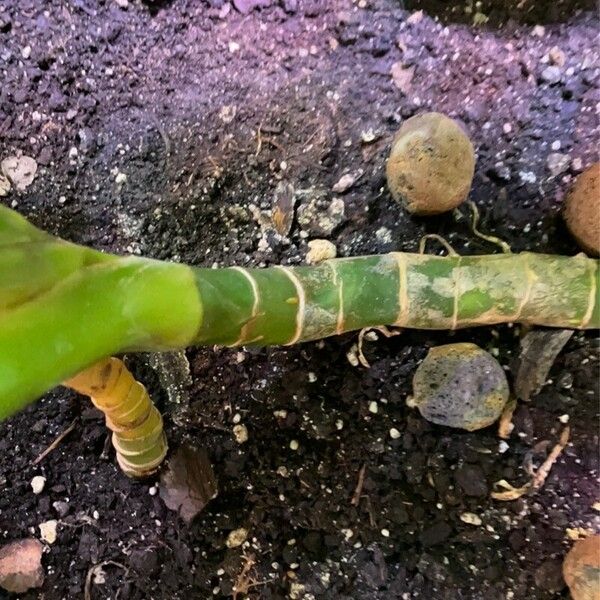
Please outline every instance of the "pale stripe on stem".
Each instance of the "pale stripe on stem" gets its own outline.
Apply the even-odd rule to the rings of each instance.
[[[409,315],[409,304],[407,267],[406,254],[399,252],[393,252],[392,254],[397,261],[399,273],[399,284],[398,297],[399,309],[397,318],[394,325],[403,327],[406,326]]]
[[[335,333],[338,335],[344,332],[344,311],[343,288],[343,280],[338,278],[338,274],[335,261],[326,261],[326,263],[331,269],[333,273],[333,281],[338,293],[338,310],[336,322],[336,328]]]
[[[305,311],[306,305],[306,296],[302,284],[295,274],[288,267],[282,266],[275,266],[284,272],[292,282],[296,290],[298,303],[296,317],[296,331],[290,340],[283,345],[292,345],[298,342],[301,336],[304,324]]]
[[[251,317],[248,322],[241,327],[240,336],[230,347],[238,346],[244,343],[250,343],[246,338],[248,332],[247,331],[248,324],[253,322],[259,311],[260,303],[260,294],[258,285],[255,279],[247,269],[237,266],[232,267],[232,269],[238,271],[247,279],[251,287],[253,295],[253,303]],[[251,341],[256,341],[263,336],[259,336],[259,338]]]

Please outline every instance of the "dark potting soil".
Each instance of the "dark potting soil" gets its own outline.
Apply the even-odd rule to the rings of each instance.
[[[477,169],[471,196],[483,214],[481,228],[508,241],[513,249],[572,254],[577,250],[560,220],[561,203],[573,177],[596,158],[599,57],[594,43],[598,22],[594,13],[561,11],[561,21],[534,28],[513,17],[503,28],[441,23],[426,13],[414,16],[395,1],[233,0],[155,2],[0,0],[0,160],[21,151],[39,162],[35,181],[26,191],[1,198],[37,224],[68,239],[107,250],[208,265],[300,263],[312,238],[324,236],[319,224],[294,222],[287,240],[262,230],[258,213],[270,209],[279,181],[294,185],[301,206],[336,197],[344,201],[344,216],[327,235],[342,256],[397,250],[415,251],[423,233],[440,233],[464,254],[499,251],[472,235],[466,218],[413,219],[389,197],[383,169],[393,134],[403,119],[425,110],[441,111],[463,122],[478,149]],[[236,350],[207,348],[187,351],[191,371],[186,418],[169,402],[168,381],[178,383],[182,371],[168,366],[162,380],[144,355],[125,357],[162,407],[172,449],[186,441],[209,451],[220,493],[189,526],[164,506],[153,481],[132,482],[118,471],[102,419],[89,403],[60,387],[0,427],[0,530],[3,541],[39,535],[39,523],[58,518],[58,537],[43,556],[46,583],[23,598],[82,598],[88,571],[103,562],[105,574],[90,585],[91,598],[225,598],[248,586],[237,598],[294,599],[542,599],[567,597],[559,566],[570,544],[567,529],[597,527],[598,419],[598,345],[594,333],[575,333],[559,357],[542,392],[517,410],[508,446],[499,443],[495,426],[473,434],[431,425],[405,404],[415,369],[432,345],[468,340],[494,352],[512,379],[519,348],[519,326],[455,332],[411,332],[364,345],[372,368],[353,367],[347,359],[355,334],[285,349]],[[572,428],[571,441],[539,493],[506,503],[489,498],[494,482],[504,479],[517,486],[528,480],[523,464],[540,462],[542,441],[555,442],[566,418]],[[31,463],[74,420],[74,430],[38,465]],[[332,186],[347,172],[358,178],[345,194],[333,194]],[[227,548],[228,533],[243,527],[249,532],[245,545]],[[395,62],[413,73],[399,88],[389,74]],[[247,427],[248,440],[240,445],[231,433],[237,420]],[[34,496],[29,482],[37,474],[47,479],[43,492]],[[362,470],[362,492],[353,499]]]

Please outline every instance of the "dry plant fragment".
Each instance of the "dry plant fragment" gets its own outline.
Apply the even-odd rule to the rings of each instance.
[[[168,508],[177,512],[188,525],[195,517],[217,493],[217,483],[208,456],[206,452],[187,445],[182,445],[169,460],[167,466],[161,474],[160,497]]]
[[[506,404],[504,408],[500,417],[498,428],[498,436],[502,439],[508,439],[513,430],[514,426],[512,422],[512,417],[517,406],[517,401],[513,398]]]
[[[552,467],[568,443],[570,435],[570,427],[566,426],[562,431],[558,442],[552,449],[542,464],[536,472],[532,480],[531,485],[532,490],[539,490],[543,485]]]
[[[366,470],[366,464],[363,464],[358,474],[358,479],[356,488],[351,499],[351,504],[354,506],[358,506],[362,492]]]
[[[546,382],[551,368],[556,358],[573,334],[573,330],[536,330],[528,332],[522,340],[518,371],[515,381],[515,392],[518,398],[527,401],[534,395],[538,393]]]
[[[107,427],[113,432],[112,441],[117,454],[117,461],[126,475],[133,477],[146,477],[157,470],[167,453],[167,443],[163,428],[162,417],[152,402],[144,386],[136,380],[119,358],[109,358],[92,366],[66,382],[64,384],[82,394],[90,396],[93,404],[105,414]]]
[[[247,595],[252,588],[264,585],[274,580],[273,579],[262,581],[258,581],[252,574],[253,567],[256,565],[256,558],[254,554],[242,554],[243,562],[242,568],[236,579],[233,588],[233,600],[237,600],[239,593],[243,596]]]
[[[114,566],[122,569],[125,573],[126,576],[130,570],[124,565],[115,561],[107,560],[95,565],[91,566],[86,575],[84,591],[84,600],[92,600],[91,588],[93,583],[101,584],[104,583],[105,573],[103,567],[108,566]]]
[[[562,431],[558,442],[552,449],[544,461],[536,471],[532,473],[532,477],[531,481],[521,487],[516,488],[505,480],[501,480],[495,483],[497,488],[501,488],[505,491],[496,491],[491,493],[492,498],[499,501],[511,501],[519,498],[524,495],[533,493],[542,487],[552,467],[566,446],[568,442],[570,434],[570,427],[566,426]]]
[[[34,460],[31,465],[36,465],[40,462],[61,443],[68,434],[72,432],[75,428],[78,420],[74,419],[69,426],[56,437],[49,446],[44,449]]]

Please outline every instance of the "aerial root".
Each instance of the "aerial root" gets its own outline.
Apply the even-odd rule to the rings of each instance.
[[[399,329],[391,330],[384,326],[378,326],[376,327],[369,327],[361,329],[358,336],[358,341],[356,347],[356,352],[354,356],[355,361],[350,358],[351,351],[348,356],[349,360],[353,366],[357,366],[355,363],[356,359],[364,368],[370,368],[370,365],[363,353],[363,345],[365,337],[372,332],[377,331],[384,335],[387,338],[393,337],[401,334],[402,330]],[[376,336],[366,338],[370,341],[376,341]]]
[[[419,254],[425,254],[426,246],[428,240],[434,240],[440,243],[447,251],[449,256],[460,256],[458,254],[447,240],[441,236],[437,234],[426,234],[421,237],[419,244]]]
[[[471,230],[474,235],[484,240],[494,244],[501,248],[503,253],[510,254],[512,253],[511,249],[508,243],[496,236],[484,234],[478,228],[480,218],[480,214],[478,209],[474,202],[469,200],[467,203],[471,210]],[[464,216],[459,209],[455,209],[455,213],[461,217]]]

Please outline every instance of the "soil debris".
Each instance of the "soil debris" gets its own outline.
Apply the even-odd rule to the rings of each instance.
[[[514,386],[516,395],[520,400],[528,401],[539,392],[546,382],[551,368],[559,354],[573,334],[573,330],[534,330],[527,333],[522,340],[519,358],[519,364]]]
[[[160,477],[161,483],[159,493],[166,506],[179,514],[188,525],[203,510],[207,503],[217,495],[216,480],[206,452],[187,445],[182,445],[169,460]]]
[[[0,163],[0,169],[4,176],[9,179],[12,184],[19,191],[25,191],[34,181],[37,170],[37,164],[35,160],[28,156],[22,155],[20,156],[12,156],[5,159]]]
[[[331,259],[336,257],[337,251],[335,245],[328,240],[320,239],[315,239],[308,242],[309,251],[307,252],[306,259],[307,264],[312,265],[318,264],[326,260]]]
[[[295,188],[290,182],[280,181],[276,187],[273,199],[273,205],[271,213],[271,219],[273,227],[280,236],[287,236],[291,231],[294,218],[294,214],[296,201]]]
[[[38,540],[29,538],[12,542],[0,547],[0,586],[9,592],[18,593],[23,593],[33,588],[38,588],[42,586],[44,581],[44,572],[41,562],[43,547]]]
[[[570,427],[566,426],[562,431],[558,443],[554,445],[544,461],[537,470],[531,472],[532,478],[528,483],[520,487],[514,487],[505,480],[500,480],[495,483],[496,490],[491,493],[492,498],[499,501],[511,501],[519,498],[525,494],[529,494],[534,493],[543,486],[549,474],[552,467],[568,443],[570,434]],[[498,491],[501,489],[505,491]]]

